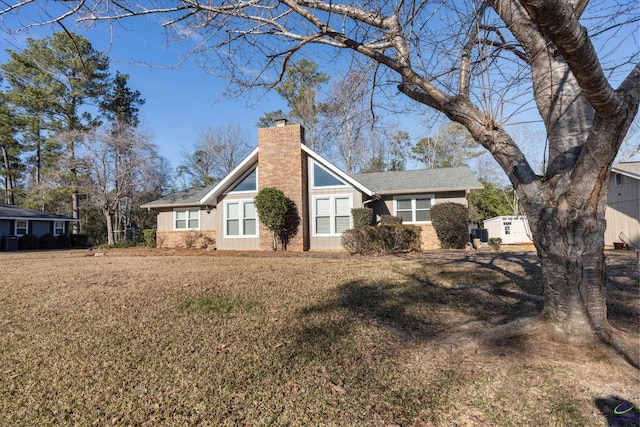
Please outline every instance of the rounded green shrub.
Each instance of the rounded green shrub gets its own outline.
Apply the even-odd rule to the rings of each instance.
[[[357,228],[371,225],[373,218],[373,209],[365,207],[360,208],[355,208],[351,209],[351,213],[353,221],[353,227]]]
[[[457,249],[464,249],[468,242],[469,237],[468,220],[468,209],[463,205],[451,202],[438,203],[431,207],[431,219],[442,248]]]

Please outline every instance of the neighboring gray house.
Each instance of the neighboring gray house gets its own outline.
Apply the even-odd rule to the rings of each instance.
[[[616,242],[625,243],[635,248],[640,248],[640,161],[613,164],[610,171],[607,198],[607,208],[605,213],[607,224],[605,235],[605,245],[612,245]]]
[[[470,190],[483,189],[482,185],[467,168],[404,171],[348,175],[309,148],[304,143],[304,129],[300,126],[281,123],[274,127],[258,129],[258,146],[228,175],[214,186],[172,194],[141,206],[156,211],[158,220],[157,237],[164,247],[185,246],[185,242],[195,234],[215,239],[217,249],[259,250],[271,248],[271,236],[258,222],[254,200],[259,190],[268,187],[280,188],[295,204],[300,218],[298,233],[288,244],[288,250],[326,250],[341,249],[341,233],[352,226],[351,209],[365,206],[372,207],[376,216],[388,214],[401,216],[406,224],[419,225],[423,231],[423,248],[438,247],[439,243],[431,223],[430,210],[434,204],[450,201],[466,205]]]
[[[6,204],[0,204],[0,239],[4,236],[15,236],[20,237],[26,234],[33,234],[39,238],[43,235],[49,233],[55,236],[69,233],[70,223],[78,221],[69,217]]]

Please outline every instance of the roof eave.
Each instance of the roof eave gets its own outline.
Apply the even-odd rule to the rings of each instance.
[[[211,190],[196,202],[195,206],[199,206],[210,205],[215,207],[217,204],[217,199],[229,185],[237,179],[253,165],[258,159],[258,147],[256,147],[243,161],[226,176]]]
[[[76,222],[81,221],[78,219],[62,217],[61,218],[55,217],[46,218],[44,217],[38,217],[18,216],[0,216],[0,220],[18,220],[41,221],[53,221]]]
[[[611,171],[616,173],[619,174],[630,177],[637,180],[640,180],[640,175],[623,169],[620,169],[616,167],[611,167]]]
[[[301,143],[301,149],[315,160],[319,162],[322,166],[328,169],[333,173],[346,182],[363,193],[371,197],[376,193],[332,164],[317,153],[305,145]]]
[[[376,191],[376,194],[383,195],[405,195],[410,194],[433,193],[448,192],[457,191],[480,190],[484,187],[465,186],[463,187],[449,187],[427,188],[408,189],[388,190],[382,190]]]

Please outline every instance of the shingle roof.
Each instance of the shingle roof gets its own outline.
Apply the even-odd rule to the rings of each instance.
[[[185,206],[198,205],[200,201],[215,185],[204,187],[199,187],[169,194],[161,198],[142,205],[140,206],[143,208],[155,208],[173,206]]]
[[[70,217],[50,213],[7,204],[0,204],[0,219],[18,219],[41,220],[75,221],[78,221]]]
[[[375,192],[381,194],[420,192],[443,191],[455,191],[471,189],[483,189],[482,185],[475,177],[467,167],[455,167],[457,168],[429,169],[402,171],[379,172],[356,174],[351,176],[358,181]]]

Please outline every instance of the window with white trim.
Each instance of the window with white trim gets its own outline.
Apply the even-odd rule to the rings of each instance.
[[[318,196],[314,198],[314,234],[326,236],[334,235],[340,235],[346,230],[351,228],[351,210],[352,204],[350,196],[340,195],[334,196]]]
[[[423,196],[416,196],[398,197],[394,198],[394,203],[395,215],[400,217],[403,219],[403,223],[427,223],[431,221],[430,212],[433,201],[433,195],[425,195]]]
[[[53,230],[53,236],[57,236],[65,234],[65,226],[64,221],[54,221]]]
[[[28,233],[28,221],[26,220],[16,220],[15,223],[15,233],[13,233],[17,236],[22,236]]]
[[[616,187],[620,187],[623,186],[623,175],[621,174],[615,174],[615,185]]]
[[[255,204],[253,200],[233,200],[231,201],[225,201],[224,213],[225,229],[225,237],[258,237],[257,213],[255,208]]]
[[[329,171],[315,162],[313,162],[313,166],[312,185],[315,188],[338,187],[343,187],[347,185],[344,182]]]
[[[199,225],[200,208],[190,208],[186,209],[174,209],[174,230],[197,230],[200,228]]]
[[[257,191],[257,187],[258,173],[257,166],[245,176],[234,186],[228,192],[253,192]]]

